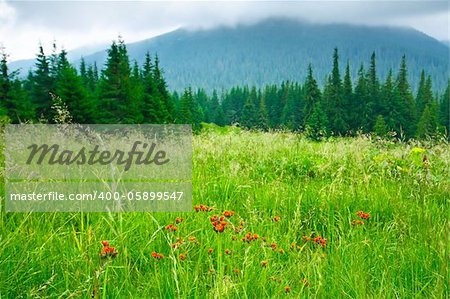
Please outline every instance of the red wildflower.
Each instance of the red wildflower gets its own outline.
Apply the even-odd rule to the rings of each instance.
[[[277,244],[275,243],[273,243],[270,245],[273,250],[276,250],[277,248]]]
[[[358,216],[362,219],[369,219],[370,217],[370,213],[364,213],[363,211],[359,211],[355,214]]]
[[[314,243],[319,244],[323,247],[325,247],[327,243],[327,239],[324,238],[320,236],[316,236],[318,237],[315,237],[311,239]]]
[[[250,232],[248,232],[242,239],[242,241],[247,242],[255,241],[259,239],[259,235],[257,234],[253,234]]]
[[[180,260],[185,260],[187,258],[187,254],[180,254],[179,256]]]
[[[280,249],[279,252],[280,254],[284,254],[286,252],[282,249]]]
[[[273,219],[274,222],[276,222],[280,221],[280,216],[275,216]]]
[[[285,286],[285,291],[286,293],[290,293],[291,289],[290,286]]]
[[[233,216],[235,212],[233,211],[224,211],[224,213],[223,213],[225,217],[228,217],[226,218]]]
[[[219,224],[214,225],[214,231],[222,233],[224,231],[225,227],[225,226],[219,223]]]
[[[266,267],[268,265],[268,261],[267,260],[263,260],[262,262],[261,260],[261,265],[262,267]]]
[[[232,270],[234,271],[233,272],[237,274],[240,274],[240,270],[236,268]]]
[[[177,231],[178,229],[175,225],[171,224],[168,225],[164,228],[169,231]]]
[[[353,220],[351,223],[352,226],[361,225],[362,225],[365,223],[361,220]]]
[[[232,250],[226,249],[225,252],[226,255],[231,255],[232,252],[230,251]]]
[[[109,242],[107,241],[102,241],[101,243],[103,246],[103,248],[100,254],[101,258],[105,258],[109,257],[114,258],[118,255],[118,253],[115,249],[114,247],[109,247]]]
[[[213,253],[213,249],[211,248],[208,249],[208,254],[212,254]]]
[[[156,252],[152,252],[151,255],[152,257],[158,260],[163,259],[164,257],[164,255]]]
[[[184,221],[184,219],[179,217],[178,216],[175,220],[176,223],[178,224]]]
[[[194,206],[194,208],[196,212],[201,212],[199,211],[206,212],[214,210],[212,209],[214,208],[201,204],[198,206]]]

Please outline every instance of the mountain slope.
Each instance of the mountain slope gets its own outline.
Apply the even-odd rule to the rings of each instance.
[[[222,27],[210,30],[192,31],[181,29],[156,37],[127,45],[130,57],[142,63],[146,52],[158,53],[170,88],[179,90],[187,86],[221,89],[236,85],[262,85],[268,83],[276,83],[286,80],[304,80],[308,63],[312,63],[315,75],[322,84],[331,69],[331,57],[334,46],[339,48],[342,72],[346,62],[350,60],[352,74],[355,78],[361,62],[367,67],[372,50],[376,52],[379,73],[383,79],[391,67],[396,72],[402,55],[406,54],[410,72],[411,84],[416,85],[422,68],[432,75],[435,89],[441,90],[445,85],[449,76],[449,48],[438,41],[422,33],[410,28],[372,27],[336,24],[321,25],[283,19],[271,19],[252,25],[242,25],[235,27]],[[88,63],[96,62],[100,67],[104,64],[106,57],[105,50],[85,57]]]

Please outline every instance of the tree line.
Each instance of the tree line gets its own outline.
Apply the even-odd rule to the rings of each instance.
[[[405,55],[401,58],[399,70],[395,74],[391,69],[385,81],[381,82],[377,73],[376,54],[372,53],[368,70],[361,64],[356,82],[352,82],[349,62],[347,62],[343,77],[340,70],[338,49],[334,49],[332,69],[321,89],[309,64],[307,77],[304,83],[286,81],[278,85],[267,85],[262,88],[239,86],[209,94],[203,89],[193,90],[188,86],[181,94],[169,91],[158,57],[147,54],[142,65],[130,61],[124,41],[120,38],[107,49],[108,58],[100,72],[95,64],[87,65],[83,59],[77,68],[68,61],[66,50],[57,51],[56,45],[48,57],[40,45],[34,70],[30,70],[26,79],[20,79],[16,72],[9,72],[6,53],[2,53],[0,64],[0,113],[3,122],[36,122],[53,123],[55,118],[54,94],[63,101],[75,123],[171,123],[192,124],[195,130],[200,130],[202,121],[221,125],[238,125],[247,129],[269,130],[274,129],[285,129],[305,133],[314,139],[332,135],[350,136],[360,133],[374,133],[381,136],[392,134],[406,138],[420,138],[450,132],[449,81],[444,92],[439,95],[433,91],[432,78],[423,71],[415,95],[407,79],[408,73]]]

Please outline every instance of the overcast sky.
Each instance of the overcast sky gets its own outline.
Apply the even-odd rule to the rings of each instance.
[[[249,1],[244,2],[214,1],[180,1],[176,2],[160,1],[31,1],[12,1],[0,0],[0,43],[9,55],[9,61],[34,57],[40,41],[49,53],[53,40],[68,50],[80,47],[93,47],[109,43],[120,34],[128,42],[142,40],[181,27],[198,28],[209,28],[220,25],[232,26],[241,23],[253,23],[265,18],[276,16],[285,16],[313,22],[330,23],[346,23],[372,25],[395,25],[413,27],[440,40],[449,40],[449,1],[443,1],[328,1],[305,1],[271,2]]]

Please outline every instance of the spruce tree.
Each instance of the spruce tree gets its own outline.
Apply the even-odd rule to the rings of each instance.
[[[324,103],[326,106],[327,115],[329,122],[330,126],[330,130],[337,135],[341,135],[345,134],[348,130],[348,125],[345,119],[345,109],[343,101],[342,87],[342,83],[340,75],[339,66],[339,58],[338,49],[335,47],[333,55],[333,66],[331,75],[329,79],[328,89],[326,93],[324,90]]]
[[[201,128],[201,117],[198,105],[197,104],[193,95],[191,87],[185,89],[180,101],[178,116],[178,122],[181,124],[191,124],[194,132],[198,132]]]
[[[247,98],[247,99],[243,108],[241,120],[241,125],[245,128],[250,129],[254,128],[257,122],[257,115],[258,115],[257,111],[256,104],[258,100],[257,97],[256,89],[257,88],[253,87],[251,92]]]
[[[33,104],[36,108],[37,118],[43,118],[49,121],[53,119],[52,104],[52,99],[49,92],[54,92],[53,88],[53,80],[50,75],[50,71],[49,62],[44,52],[42,45],[39,48],[39,52],[36,59],[35,70],[29,78],[32,87],[31,94],[31,99]]]
[[[437,122],[437,111],[436,106],[432,104],[428,104],[425,108],[419,121],[417,126],[417,130],[416,137],[421,138],[431,137],[434,136],[437,130],[438,123]]]
[[[309,64],[308,69],[308,74],[304,86],[304,104],[303,109],[304,121],[303,126],[305,127],[312,115],[315,105],[321,101],[321,93],[316,81],[314,78],[311,64]]]
[[[99,122],[103,123],[133,123],[140,122],[142,118],[138,100],[132,93],[131,70],[126,47],[123,41],[119,38],[118,44],[114,41],[108,51],[108,57],[99,82],[99,108],[101,111]]]
[[[406,61],[406,57],[407,56],[403,55],[401,62],[399,73],[397,78],[396,87],[399,93],[401,101],[402,108],[401,109],[402,117],[402,121],[401,126],[405,133],[407,137],[413,137],[416,129],[416,110],[414,98],[411,92],[410,85],[408,81],[408,74]]]
[[[350,126],[356,131],[362,130],[367,132],[371,128],[364,127],[365,123],[364,114],[364,108],[369,98],[368,82],[363,65],[361,65],[358,72],[358,77],[355,89],[354,100],[352,106],[351,114],[350,119]]]
[[[328,135],[328,119],[326,114],[323,109],[320,101],[314,105],[312,115],[308,119],[306,125],[305,132],[306,130],[306,136],[314,140],[319,140]]]
[[[86,94],[86,90],[83,86],[82,78],[78,75],[76,69],[67,61],[67,52],[63,49],[58,56],[58,60],[56,62],[57,70],[54,74],[55,78],[56,86],[55,94],[58,95],[67,107],[71,115],[74,122],[79,123],[91,123],[95,121],[92,116],[93,111],[95,111],[94,103],[88,101]]]
[[[13,123],[17,123],[33,119],[34,115],[34,110],[29,98],[28,94],[23,88],[23,83],[16,77],[17,73],[15,72],[10,73],[9,70],[6,53],[2,50],[0,61],[0,114],[3,118],[2,121],[10,121]]]
[[[387,125],[382,115],[378,115],[376,118],[376,119],[373,130],[376,135],[381,137],[385,137],[388,131]]]
[[[152,124],[164,123],[168,114],[168,111],[163,103],[161,98],[158,93],[156,83],[153,76],[153,67],[150,55],[148,51],[146,54],[142,72],[143,92],[143,107],[142,105],[143,113],[143,122],[146,123],[154,123]]]
[[[267,131],[269,128],[268,113],[265,105],[265,101],[263,96],[260,96],[258,111],[258,116],[257,120],[256,127],[264,131]]]
[[[174,103],[173,103],[167,88],[167,84],[163,76],[163,72],[160,67],[159,63],[159,59],[158,55],[155,55],[154,63],[153,68],[153,78],[155,86],[154,97],[158,98],[156,102],[160,102],[163,107],[161,115],[161,122],[166,123],[170,123],[174,121],[175,109]]]
[[[350,129],[353,133],[354,132],[358,129],[357,128],[354,123],[354,116],[352,115],[356,107],[353,106],[354,102],[354,97],[352,84],[350,72],[350,66],[349,62],[347,62],[343,85],[343,102],[345,114],[345,120],[348,125],[349,131]]]
[[[440,104],[440,122],[441,126],[443,126],[445,134],[446,133],[448,134],[447,135],[450,139],[450,80],[449,80],[445,91],[441,99]]]
[[[369,71],[367,75],[368,81],[368,96],[367,100],[364,105],[363,112],[363,116],[365,120],[363,126],[369,130],[373,128],[376,120],[376,115],[381,113],[379,104],[379,82],[377,77],[376,66],[376,56],[374,51],[371,56],[370,62],[370,66]]]

